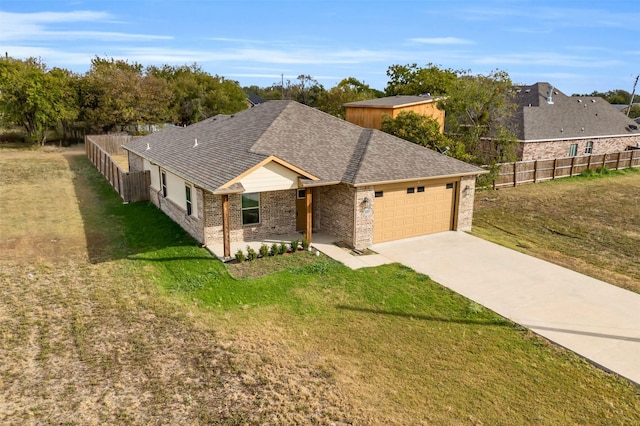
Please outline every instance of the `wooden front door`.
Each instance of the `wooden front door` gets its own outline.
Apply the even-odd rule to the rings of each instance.
[[[305,189],[296,189],[296,227],[297,231],[305,231],[306,227],[306,202]]]

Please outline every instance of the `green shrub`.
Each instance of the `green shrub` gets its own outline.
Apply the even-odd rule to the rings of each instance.
[[[283,255],[284,254],[288,251],[288,247],[286,243],[282,242],[279,246],[279,254]]]
[[[597,173],[600,175],[609,175],[611,171],[606,167],[599,166],[596,170],[596,174]]]
[[[261,257],[267,257],[269,253],[269,247],[266,245],[268,244],[262,243],[259,249],[259,253]]]
[[[242,250],[241,249],[237,249],[239,250],[235,253],[235,258],[238,263],[243,263],[245,260],[245,256]]]
[[[294,253],[298,250],[299,242],[298,240],[292,240],[290,244],[291,248],[291,251]]]
[[[309,249],[310,243],[309,241],[305,236],[302,240],[301,244],[304,251],[307,251]]]
[[[278,254],[279,254],[280,247],[279,246],[277,243],[273,243],[270,248],[269,252],[269,256],[274,256]]]
[[[252,248],[248,245],[247,246],[247,259],[250,261],[256,260],[258,256],[257,252]]]

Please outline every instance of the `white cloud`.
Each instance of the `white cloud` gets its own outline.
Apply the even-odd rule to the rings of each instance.
[[[512,65],[535,65],[559,67],[592,68],[601,68],[614,67],[622,63],[617,60],[606,60],[588,57],[575,56],[544,52],[542,53],[512,54],[487,55],[471,59],[472,62],[480,64],[493,64],[497,66]]]
[[[434,37],[430,38],[413,38],[409,40],[412,42],[424,44],[439,45],[465,45],[474,44],[474,42],[472,41],[455,37]]]
[[[14,13],[0,11],[0,22],[2,22],[2,28],[0,35],[3,41],[43,41],[47,42],[53,40],[84,40],[88,39],[106,41],[132,41],[155,40],[168,40],[174,37],[166,36],[104,31],[58,31],[49,29],[50,25],[65,23],[90,22],[99,23],[113,22],[112,15],[106,12],[84,11],[62,12]]]

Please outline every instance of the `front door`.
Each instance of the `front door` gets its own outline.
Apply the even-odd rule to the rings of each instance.
[[[296,189],[296,229],[299,231],[306,231],[306,198],[305,189]]]

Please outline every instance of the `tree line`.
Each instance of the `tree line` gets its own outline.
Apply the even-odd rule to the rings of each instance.
[[[387,70],[388,83],[382,92],[352,77],[345,78],[328,90],[310,75],[300,75],[294,80],[282,80],[266,87],[241,87],[238,82],[207,73],[198,64],[178,66],[145,66],[127,61],[96,57],[92,59],[90,69],[82,75],[60,68],[49,69],[41,59],[15,59],[7,56],[0,63],[0,119],[6,127],[12,125],[22,127],[31,141],[43,144],[52,128],[63,141],[81,140],[83,134],[122,131],[145,133],[151,125],[170,123],[181,126],[191,124],[217,114],[232,114],[248,107],[247,92],[252,92],[266,100],[288,99],[297,101],[344,119],[344,103],[377,98],[385,96],[430,94],[438,99],[438,107],[445,111],[445,132],[441,135],[438,123],[430,118],[409,112],[384,120],[382,130],[453,157],[478,164],[487,164],[515,160],[516,137],[509,129],[509,120],[516,108],[510,100],[514,93],[512,80],[505,71],[495,70],[485,75],[472,74],[469,70],[456,70],[429,63],[422,67],[417,64],[391,65]],[[618,99],[624,90],[604,93]],[[483,143],[489,137],[493,144]]]

